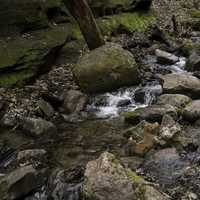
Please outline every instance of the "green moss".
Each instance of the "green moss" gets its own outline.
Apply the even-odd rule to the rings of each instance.
[[[2,76],[0,76],[0,86],[9,87],[17,84],[19,85],[23,83],[23,80],[25,80],[33,76],[34,74],[33,72],[29,71],[19,71],[21,72],[17,72],[13,74],[5,74]]]
[[[140,109],[137,109],[137,110],[130,112],[123,113],[123,116],[126,122],[127,122],[134,125],[138,124],[140,121],[141,112]]]
[[[198,10],[192,10],[190,13],[191,17],[196,18],[200,18],[200,11]]]
[[[106,18],[98,20],[98,24],[101,30],[104,35],[111,35],[112,33],[119,32],[131,33],[136,32],[143,32],[147,31],[150,26],[155,23],[155,18],[151,12],[144,13],[140,12],[136,12],[132,13],[123,13]]]
[[[144,184],[145,182],[145,180],[141,177],[139,176],[134,172],[129,169],[128,168],[126,172],[128,177],[131,181],[132,181],[135,186],[138,186],[140,184]]]

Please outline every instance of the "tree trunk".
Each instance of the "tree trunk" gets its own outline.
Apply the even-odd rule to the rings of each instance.
[[[90,50],[97,48],[105,44],[105,43],[98,27],[95,20],[92,12],[86,0],[64,0],[64,2],[67,7],[74,18],[75,18],[79,25],[82,33],[85,39]]]

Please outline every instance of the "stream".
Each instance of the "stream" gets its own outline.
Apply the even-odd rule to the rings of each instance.
[[[59,130],[59,134],[55,140],[43,140],[42,138],[36,142],[29,138],[25,138],[19,134],[16,134],[4,132],[1,135],[1,140],[6,140],[13,149],[17,148],[20,145],[28,141],[30,147],[38,148],[42,148],[49,152],[49,161],[53,168],[69,169],[71,168],[77,170],[77,166],[84,165],[90,160],[94,159],[104,151],[108,150],[120,156],[124,156],[124,152],[122,151],[122,147],[125,141],[121,131],[124,130],[124,124],[120,119],[120,114],[127,111],[132,111],[141,107],[145,107],[154,103],[158,96],[162,94],[162,86],[160,85],[158,80],[155,79],[146,81],[145,84],[134,87],[120,88],[119,90],[103,94],[92,96],[86,110],[87,112],[92,118],[78,124],[60,124]],[[58,200],[62,199],[69,200],[79,200],[80,198],[82,183],[76,180],[75,183],[72,179],[69,184],[64,184],[59,177],[55,177],[54,179],[56,183],[55,187],[52,193],[53,199]],[[187,60],[183,57],[180,57],[178,62],[173,65],[163,65],[157,64],[156,56],[147,56],[144,60],[145,65],[152,67],[158,71],[167,71],[164,73],[187,73],[184,69]],[[49,199],[48,194],[46,186],[31,196],[24,199],[26,200],[45,200]],[[0,166],[4,168],[15,160],[15,150],[9,150],[1,160]],[[12,142],[8,139],[12,137]],[[63,193],[59,191],[65,191]]]
[[[91,98],[91,103],[87,107],[87,112],[94,114],[96,118],[102,119],[109,118],[113,118],[117,117],[122,113],[128,111],[132,111],[138,108],[143,107],[150,105],[155,102],[157,97],[162,94],[162,87],[157,80],[152,80],[151,82],[149,81],[143,86],[132,87],[126,88],[122,88],[116,91],[109,93],[102,94],[95,96]],[[188,73],[184,69],[186,62],[186,57],[179,57],[179,61],[172,65],[163,65],[157,64],[156,56],[146,56],[146,59],[144,60],[144,64],[150,67],[155,66],[157,71],[165,71],[173,73]]]

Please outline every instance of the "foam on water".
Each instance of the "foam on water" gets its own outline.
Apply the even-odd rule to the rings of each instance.
[[[118,90],[114,92],[98,95],[92,98],[92,103],[87,107],[87,111],[92,113],[98,118],[113,118],[119,116],[120,112],[131,111],[141,107],[145,107],[151,104],[155,101],[156,97],[162,93],[162,86],[154,83],[152,85],[151,83],[143,87],[137,87],[123,88]],[[188,72],[184,70],[184,69],[186,62],[186,58],[182,57],[180,57],[178,62],[173,65],[159,65],[160,70],[161,69],[168,69],[173,73],[188,73]],[[139,102],[135,101],[135,93],[138,89],[142,90],[144,95],[144,100],[143,102]],[[150,63],[156,63],[156,58],[154,57],[149,57],[151,58]]]

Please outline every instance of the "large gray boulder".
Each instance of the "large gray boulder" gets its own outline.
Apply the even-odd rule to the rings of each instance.
[[[161,78],[163,81],[163,89],[165,93],[182,94],[189,96],[193,98],[198,98],[200,94],[200,80],[197,78],[191,75],[187,74],[166,74],[168,75],[161,76]]]
[[[93,200],[91,199],[100,200],[154,200],[165,200],[169,199],[151,186],[142,178],[138,176],[132,171],[123,167],[115,157],[112,153],[104,152],[97,160],[91,161],[87,164],[85,174],[85,180],[83,186],[83,194],[85,200]],[[152,198],[156,196],[156,199]]]
[[[138,67],[132,54],[126,50],[125,50],[118,44],[109,43],[96,49],[85,55],[80,59],[75,67],[74,66],[73,73],[75,78],[81,89],[85,92],[89,93],[93,93],[104,92],[119,88],[119,87],[126,86],[134,85],[139,83]]]
[[[193,100],[189,97],[184,95],[178,94],[164,94],[160,96],[159,97],[157,101],[157,104],[162,105],[164,105],[168,104],[173,106],[179,109],[185,107],[186,105],[187,104]]]

